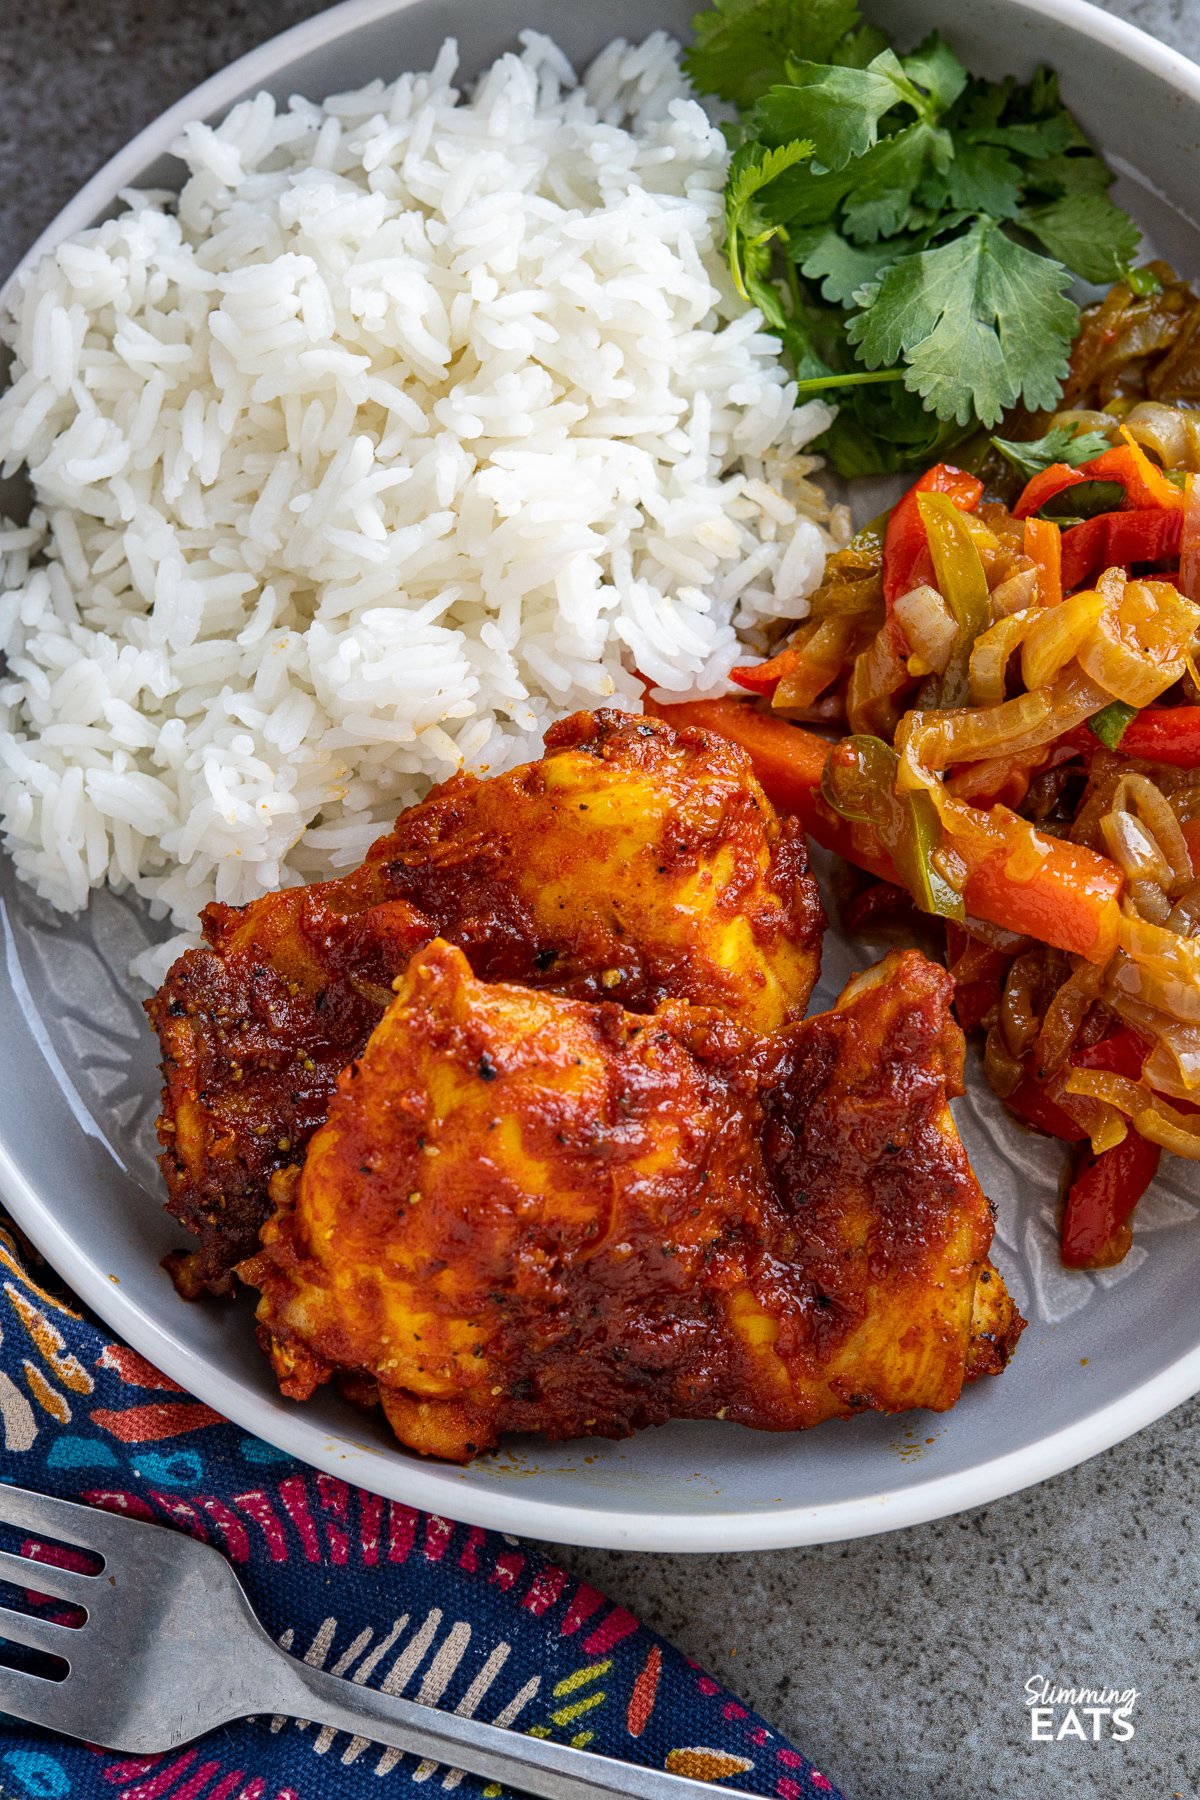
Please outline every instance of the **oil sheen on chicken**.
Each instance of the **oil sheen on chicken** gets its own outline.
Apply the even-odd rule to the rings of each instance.
[[[175,1276],[186,1293],[228,1286],[232,1266],[255,1249],[273,1173],[300,1161],[341,1072],[362,1050],[411,955],[439,935],[460,945],[477,975],[650,1011],[669,994],[713,1007],[755,1034],[802,1016],[817,975],[824,919],[798,825],[776,818],[741,751],[713,734],[608,711],[569,717],[547,732],[545,758],[486,781],[462,774],[437,788],[374,845],[362,867],[340,879],[270,895],[245,907],[209,906],[202,919],[207,946],[180,957],[147,1009],[163,1046],[164,1097],[159,1126],[170,1211],[201,1239],[199,1251],[176,1262]]]
[[[241,1272],[262,1290],[259,1334],[285,1394],[302,1399],[333,1375],[359,1400],[379,1399],[398,1438],[424,1454],[465,1461],[509,1431],[619,1436],[672,1417],[724,1418],[771,1430],[795,1429],[866,1409],[950,1408],[970,1376],[1004,1366],[1023,1324],[988,1262],[992,1213],[970,1169],[946,1101],[961,1088],[963,1037],[949,1015],[950,978],[915,952],[898,953],[850,985],[834,1010],[755,1039],[720,1012],[669,1000],[653,1016],[477,980],[460,950],[439,940],[415,957],[363,1055],[342,1077],[327,1123],[314,1135],[304,1167],[278,1173],[262,1250]]]

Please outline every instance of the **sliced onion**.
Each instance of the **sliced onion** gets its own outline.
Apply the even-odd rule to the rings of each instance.
[[[1113,565],[1104,570],[1096,581],[1096,589],[1115,605],[1120,601],[1128,581],[1126,571],[1118,565]]]
[[[1085,1109],[1086,1103],[1076,1100],[1076,1108],[1082,1115],[1079,1121],[1088,1132],[1093,1154],[1098,1156],[1125,1140],[1128,1134],[1128,1128],[1124,1117],[1115,1109],[1099,1103],[1093,1103]]]
[[[1193,873],[1191,855],[1176,812],[1157,784],[1144,774],[1131,771],[1122,775],[1115,790],[1113,808],[1128,811],[1131,804],[1141,822],[1152,836],[1157,850],[1167,869],[1160,882],[1174,900],[1192,883]]]
[[[1000,619],[977,638],[971,650],[969,666],[969,686],[971,702],[976,706],[998,705],[1005,700],[1008,661],[1041,615],[1041,609],[1030,608]]]
[[[944,672],[958,635],[959,627],[941,593],[929,584],[922,584],[900,597],[894,604],[894,615],[899,621],[911,650],[927,666],[923,672],[934,672],[940,675]]]
[[[961,930],[987,948],[996,950],[1010,956],[1016,956],[1037,946],[1037,941],[1029,936],[1011,931],[987,921],[969,915],[959,922]]]
[[[1153,451],[1164,468],[1178,468],[1187,465],[1189,447],[1185,416],[1179,408],[1154,401],[1140,401],[1132,408],[1123,421],[1125,427],[1138,443]]]
[[[391,988],[371,981],[352,972],[347,979],[352,989],[370,1004],[383,1011],[390,1005],[395,996]]]
[[[1168,928],[1185,937],[1200,936],[1200,880],[1195,880],[1179,897],[1166,922]]]
[[[1129,997],[1113,986],[1111,965],[1106,974],[1103,996],[1105,1005],[1153,1046],[1143,1072],[1146,1080],[1158,1091],[1180,1100],[1193,1101],[1200,1099],[1200,1026],[1181,1023]],[[1123,959],[1121,952],[1113,962]]]
[[[1036,951],[1016,959],[1009,970],[999,1008],[998,1020],[1009,1053],[1015,1058],[1021,1058],[1033,1042],[1039,1030],[1039,1015],[1035,999],[1035,992],[1042,965],[1042,955]]]
[[[1024,638],[1022,649],[1022,677],[1028,689],[1047,687],[1074,657],[1095,629],[1108,604],[1102,594],[1094,590],[1085,590],[1049,607],[1038,609],[1037,616]]]
[[[1007,616],[1034,605],[1037,586],[1037,566],[1032,564],[1026,568],[1021,568],[991,589],[990,598],[993,615]]]
[[[895,739],[902,756],[900,778],[904,782],[906,761],[912,771],[912,786],[928,786],[928,771],[946,768],[956,763],[976,761],[998,749],[1013,756],[1054,741],[1107,704],[1107,696],[1090,681],[1077,675],[1069,676],[1055,689],[1023,694],[990,708],[937,710],[907,714]]]
[[[1159,883],[1143,879],[1133,879],[1127,883],[1125,892],[1134,909],[1140,917],[1153,923],[1165,926],[1170,916],[1171,904]]]
[[[1009,1052],[1003,1033],[995,1027],[988,1032],[985,1042],[983,1059],[985,1074],[991,1088],[1002,1098],[1008,1097],[1020,1085],[1025,1073],[1022,1063]]]
[[[1182,1114],[1161,1102],[1138,1116],[1135,1126],[1139,1134],[1173,1154],[1192,1160],[1200,1160],[1200,1116]]]
[[[1101,1101],[1125,1114],[1143,1138],[1186,1158],[1200,1161],[1200,1113],[1184,1114],[1160,1099],[1148,1086],[1105,1071],[1081,1069],[1072,1069],[1064,1084],[1069,1093]]]
[[[1167,582],[1129,582],[1098,618],[1093,631],[1076,652],[1081,668],[1113,697],[1137,708],[1147,706],[1183,675],[1200,620],[1200,608]]]
[[[1075,1094],[1069,1091],[1064,1073],[1060,1072],[1047,1080],[1046,1089],[1051,1099],[1078,1124],[1090,1139],[1092,1150],[1097,1155],[1121,1142],[1127,1134],[1127,1128],[1123,1114],[1112,1107],[1087,1095]]]
[[[1108,854],[1131,880],[1151,883],[1163,890],[1171,878],[1171,871],[1154,838],[1133,814],[1122,809],[1114,809],[1101,819],[1101,834]]]
[[[1121,773],[1121,764],[1118,753],[1099,748],[1092,756],[1091,787],[1077,813],[1069,833],[1073,842],[1098,850],[1101,843],[1100,822],[1104,815],[1112,809],[1113,798]]]
[[[1074,1043],[1077,1032],[1098,996],[1104,973],[1103,966],[1076,957],[1073,972],[1058,989],[1047,1008],[1037,1041],[1036,1060],[1039,1070],[1054,1074],[1063,1065]]]
[[[1186,939],[1169,929],[1123,913],[1118,927],[1118,942],[1126,957],[1115,962],[1110,972],[1110,980],[1116,991],[1183,1023],[1200,1024],[1200,939]]]
[[[1177,1026],[1156,1027],[1157,1035],[1144,1069],[1144,1077],[1156,1091],[1180,1100],[1194,1102],[1200,1095],[1200,1028]]]
[[[1144,1085],[1109,1071],[1073,1067],[1065,1079],[1065,1089],[1070,1094],[1094,1099],[1115,1108],[1132,1117],[1146,1104],[1150,1097]]]
[[[778,710],[809,707],[834,682],[840,673],[856,633],[856,618],[851,615],[843,615],[816,621],[805,621],[789,642],[796,653],[794,667],[779,680],[772,698],[772,707]]]
[[[1116,444],[1119,425],[1119,421],[1112,414],[1094,409],[1080,408],[1076,409],[1065,409],[1055,414],[1052,421],[1052,425],[1073,425],[1078,432],[1087,431],[1098,431],[1107,435],[1112,443]]]
[[[882,736],[886,740],[890,739],[899,719],[899,709],[893,698],[910,684],[900,627],[889,618],[867,648],[856,657],[847,688],[846,705],[847,717],[852,733]]]

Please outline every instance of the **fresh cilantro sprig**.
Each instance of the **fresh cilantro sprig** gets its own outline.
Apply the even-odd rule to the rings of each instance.
[[[896,54],[881,31],[860,21],[854,0],[719,0],[697,18],[687,66],[696,86],[736,106],[739,120],[726,128],[734,149],[727,189],[727,248],[734,280],[785,339],[803,394],[830,391],[840,410],[824,446],[844,475],[919,467],[1019,403],[1034,411],[1055,405],[1079,315],[1068,293],[1072,276],[1100,284],[1122,276],[1138,248],[1138,228],[1108,197],[1112,176],[1062,103],[1054,74],[1041,69],[1027,85],[974,78],[936,32],[909,54]]]
[[[752,276],[763,260],[754,256],[778,233],[778,224],[765,223],[758,217],[754,204],[755,196],[787,169],[811,157],[814,145],[806,140],[795,140],[776,149],[762,147],[753,143],[744,145],[735,152],[730,163],[725,190],[726,254],[737,288],[744,298],[750,298],[744,264],[748,259]]]
[[[1111,440],[1102,432],[1090,431],[1069,423],[1054,425],[1043,437],[1026,441],[1013,441],[994,436],[991,443],[1027,481],[1053,464],[1064,464],[1076,469],[1111,448]]]

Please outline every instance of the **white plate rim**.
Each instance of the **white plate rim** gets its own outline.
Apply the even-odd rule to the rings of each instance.
[[[682,1515],[648,1510],[605,1511],[471,1487],[459,1470],[400,1458],[347,1437],[336,1439],[297,1411],[281,1430],[279,1412],[269,1401],[193,1352],[83,1253],[0,1141],[0,1199],[46,1260],[84,1303],[161,1371],[235,1424],[314,1467],[396,1501],[443,1515],[452,1497],[454,1517],[467,1524],[584,1547],[699,1553],[756,1551],[837,1542],[914,1526],[974,1508],[1050,1478],[1113,1446],[1200,1392],[1200,1344],[1119,1399],[1035,1443],[977,1464],[972,1469],[870,1496],[806,1506]],[[418,0],[341,0],[338,4],[280,33],[208,78],[151,122],[96,172],[31,245],[0,289],[0,301],[39,257],[65,237],[89,225],[156,158],[166,153],[186,122],[214,115],[294,61],[360,28],[402,13]],[[1200,105],[1200,65],[1087,0],[1009,0],[1010,7],[1063,24],[1148,70]]]

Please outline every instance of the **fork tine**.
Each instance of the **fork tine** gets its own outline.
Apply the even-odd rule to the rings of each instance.
[[[73,1643],[78,1641],[78,1628],[62,1626],[40,1617],[15,1611],[0,1605],[0,1637],[14,1643],[69,1659]]]
[[[96,1509],[42,1495],[0,1481],[0,1522],[102,1554],[118,1552],[120,1543],[127,1542],[131,1521],[115,1519]]]
[[[80,1605],[86,1605],[89,1589],[94,1594],[96,1577],[24,1556],[0,1552],[0,1581]]]
[[[50,1729],[71,1731],[71,1725],[65,1718],[65,1683],[42,1678],[25,1672],[0,1666],[0,1717],[6,1714],[23,1721]]]

